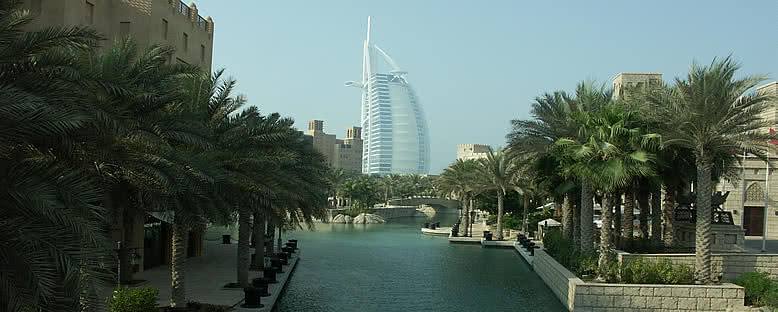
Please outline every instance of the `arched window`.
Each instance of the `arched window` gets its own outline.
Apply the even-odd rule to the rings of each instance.
[[[746,200],[749,201],[764,201],[764,193],[762,185],[761,187],[761,182],[756,182],[749,186],[746,191]]]

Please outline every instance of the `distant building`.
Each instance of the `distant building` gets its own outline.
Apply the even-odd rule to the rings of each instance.
[[[490,145],[480,144],[458,144],[457,147],[456,159],[468,160],[469,159],[476,159],[486,158],[488,153],[490,149]]]
[[[23,7],[31,12],[35,18],[30,27],[36,29],[48,26],[91,26],[107,39],[101,47],[107,51],[115,40],[129,36],[133,38],[141,50],[153,44],[172,46],[177,50],[169,61],[197,65],[210,72],[212,61],[214,23],[211,17],[201,17],[194,3],[188,5],[179,0],[23,0]]]
[[[335,135],[326,134],[323,130],[323,121],[319,120],[310,120],[308,123],[308,128],[305,134],[306,140],[312,143],[314,148],[325,156],[328,164],[332,168],[340,168],[356,172],[361,172],[362,164],[362,150],[361,127],[353,127],[347,128],[346,138],[342,140],[337,139]]]
[[[407,72],[401,69],[388,54],[370,40],[370,18],[368,17],[367,39],[363,43],[363,70],[360,82],[350,81],[345,85],[359,88],[362,94],[361,115],[361,125],[364,132],[364,149],[362,164],[362,174],[425,174],[429,172],[430,148],[427,124],[422,107],[407,79]],[[378,72],[377,63],[379,55],[393,68],[388,72]]]
[[[614,98],[621,98],[629,94],[631,90],[640,89],[648,87],[661,87],[663,83],[662,77],[662,73],[620,73],[613,79],[613,94]]]

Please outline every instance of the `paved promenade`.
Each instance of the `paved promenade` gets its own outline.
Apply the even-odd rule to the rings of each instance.
[[[188,258],[186,265],[186,279],[185,283],[187,300],[217,305],[232,306],[242,301],[244,296],[242,289],[223,289],[224,284],[236,282],[237,244],[226,245],[205,240],[204,255],[200,257]],[[147,280],[142,284],[136,286],[149,286],[159,289],[159,296],[158,305],[168,307],[171,290],[171,279],[169,266],[163,265],[135,274],[134,279]],[[275,301],[280,293],[282,288],[293,269],[299,259],[300,248],[290,261],[288,266],[284,266],[284,273],[276,275],[279,283],[269,285],[271,296],[262,298],[262,304],[267,305]],[[254,278],[262,277],[262,272],[256,271],[249,271],[249,281]],[[271,311],[266,308],[260,311]]]

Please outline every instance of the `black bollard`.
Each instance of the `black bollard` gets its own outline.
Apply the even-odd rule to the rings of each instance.
[[[276,276],[276,269],[273,267],[265,267],[263,271],[263,279],[268,283],[277,283]]]
[[[260,296],[262,297],[266,297],[271,295],[268,291],[268,282],[263,278],[254,278],[252,281],[252,286],[260,289]]]
[[[277,258],[272,258],[271,261],[271,267],[276,270],[274,271],[277,273],[284,273],[282,266],[282,262],[281,259]]]
[[[244,304],[241,305],[241,307],[246,308],[260,308],[264,306],[261,303],[261,291],[259,288],[251,287],[245,287],[244,290]]]
[[[231,242],[231,235],[227,234],[226,235],[222,235],[222,243],[225,244],[230,244]]]

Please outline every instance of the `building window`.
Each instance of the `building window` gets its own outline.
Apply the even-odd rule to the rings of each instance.
[[[205,57],[206,49],[204,45],[201,45],[200,53],[201,63],[205,63]]]
[[[166,41],[168,38],[168,27],[169,25],[167,20],[163,19],[163,37]]]
[[[130,33],[130,22],[120,22],[120,26],[119,33],[121,38],[123,39],[128,37]]]
[[[33,0],[31,4],[31,9],[32,13],[36,14],[40,14],[42,10],[42,0]]]
[[[183,34],[183,51],[186,52],[188,51],[188,34],[184,33]]]
[[[94,22],[94,4],[88,1],[86,1],[86,7],[87,23],[89,24],[93,24]]]

